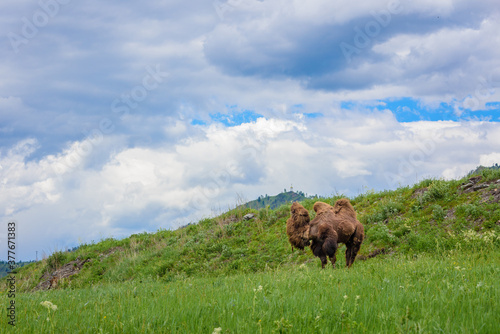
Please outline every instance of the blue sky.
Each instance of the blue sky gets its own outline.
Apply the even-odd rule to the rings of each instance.
[[[294,189],[311,194],[330,195],[337,192],[352,196],[369,189],[382,190],[413,183],[425,177],[459,178],[480,164],[500,163],[500,6],[496,0],[439,2],[362,0],[358,2],[317,0],[301,2],[242,0],[185,2],[170,0],[142,3],[130,1],[84,2],[55,0],[35,1],[24,0],[0,4],[0,59],[0,221],[15,220],[19,226],[19,259],[33,259],[36,250],[41,254],[108,237],[122,238],[133,233],[180,226],[223,211],[242,200],[279,192],[293,184]]]

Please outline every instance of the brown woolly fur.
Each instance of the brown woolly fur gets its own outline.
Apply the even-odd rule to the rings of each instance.
[[[334,207],[334,213],[337,215],[341,215],[346,217],[349,216],[355,219],[357,219],[357,215],[353,207],[348,199],[344,198],[337,200]]]
[[[287,225],[286,231],[289,238],[289,241],[292,246],[292,252],[294,247],[302,250],[310,244],[309,239],[309,227],[310,219],[309,212],[302,205],[297,202],[294,202],[291,207],[291,217],[287,221]]]
[[[316,217],[310,222],[309,239],[312,240],[311,249],[314,255],[320,258],[323,269],[327,262],[327,255],[335,268],[336,256],[336,251],[338,247],[338,243],[343,243],[347,246],[346,253],[346,266],[350,267],[354,261],[362,243],[364,238],[364,229],[362,225],[356,218],[356,213],[349,200],[344,198],[337,201],[334,207],[322,202],[316,202],[313,207],[316,213]]]
[[[314,211],[318,214],[321,214],[328,211],[332,211],[333,209],[334,208],[330,205],[326,203],[322,202],[316,202],[313,207]]]

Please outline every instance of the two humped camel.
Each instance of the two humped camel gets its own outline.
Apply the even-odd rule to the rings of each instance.
[[[302,250],[309,245],[314,255],[320,258],[323,269],[327,263],[327,256],[331,260],[333,267],[335,267],[336,257],[336,253],[339,243],[343,243],[347,246],[346,253],[346,266],[350,267],[353,263],[359,250],[364,238],[364,229],[362,224],[357,220],[356,213],[349,200],[344,198],[337,200],[334,207],[324,202],[316,202],[313,208],[316,213],[316,217],[310,222],[309,212],[298,202],[294,202],[291,207],[291,215],[287,222],[287,234],[293,251],[294,247]]]

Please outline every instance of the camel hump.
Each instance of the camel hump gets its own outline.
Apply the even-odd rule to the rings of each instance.
[[[315,203],[313,207],[314,211],[318,214],[334,209],[333,208],[332,206],[326,203],[318,201],[318,202]]]
[[[294,214],[303,215],[301,216],[309,215],[309,213],[301,204],[297,202],[293,202],[293,203],[291,207],[291,213]]]
[[[356,219],[357,217],[356,213],[352,205],[349,200],[350,199],[344,198],[337,200],[335,204],[334,209],[335,214],[338,214],[350,216]]]

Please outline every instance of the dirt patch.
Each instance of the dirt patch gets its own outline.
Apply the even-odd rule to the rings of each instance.
[[[496,186],[491,188],[485,189],[481,194],[481,201],[483,202],[496,203],[500,202],[500,182],[495,183]]]
[[[85,259],[77,258],[76,260],[68,262],[65,265],[51,273],[47,272],[41,277],[40,282],[33,290],[35,291],[42,290],[47,290],[52,289],[56,287],[59,280],[63,278],[69,277],[76,274],[80,271],[84,264],[91,261],[90,259]]]
[[[426,188],[420,188],[415,190],[411,197],[414,199],[419,197],[423,195],[428,189],[428,187],[424,187]]]
[[[446,216],[444,218],[447,220],[455,220],[456,218],[455,212],[455,208],[453,208],[448,210]]]
[[[230,216],[223,219],[217,219],[217,223],[220,225],[226,225],[239,221],[239,219],[235,216]]]
[[[364,261],[368,259],[376,257],[376,256],[386,254],[390,252],[385,249],[386,248],[380,248],[382,249],[377,249],[371,252],[370,254],[366,255],[358,255],[357,258],[359,260]]]

